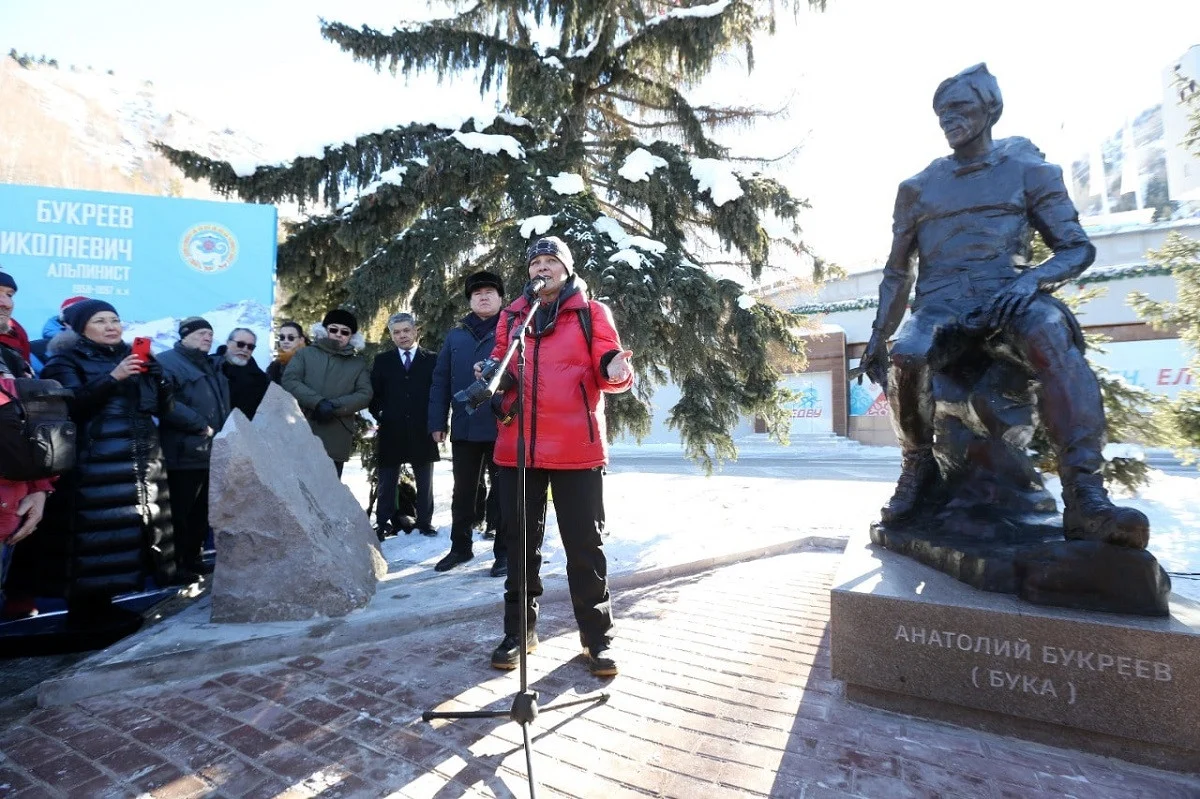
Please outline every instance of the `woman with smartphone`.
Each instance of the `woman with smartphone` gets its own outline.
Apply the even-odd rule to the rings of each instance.
[[[136,353],[122,339],[123,329],[117,310],[107,302],[91,298],[71,306],[63,314],[68,328],[51,340],[43,378],[56,380],[75,393],[68,407],[78,429],[76,466],[61,477],[48,505],[36,565],[38,595],[66,597],[71,619],[76,625],[98,623],[111,611],[112,596],[143,589],[148,575],[161,587],[175,580],[173,536],[164,463],[155,418],[170,415],[175,401],[158,365],[148,353]]]

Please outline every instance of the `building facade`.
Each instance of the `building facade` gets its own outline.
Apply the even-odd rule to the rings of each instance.
[[[1087,229],[1098,254],[1095,263],[1066,292],[1102,287],[1103,294],[1080,307],[1078,318],[1086,331],[1102,334],[1110,339],[1103,352],[1088,353],[1095,362],[1154,393],[1172,396],[1196,383],[1189,367],[1190,354],[1174,332],[1156,330],[1138,318],[1127,299],[1135,291],[1160,301],[1176,301],[1177,291],[1173,276],[1146,263],[1146,251],[1161,247],[1171,231],[1192,238],[1200,238],[1200,218],[1153,224],[1114,224]],[[816,290],[797,285],[768,288],[759,295],[762,300],[806,316],[822,326],[819,331],[807,335],[809,359],[805,373],[788,376],[787,386],[830,387],[822,409],[829,409],[819,428],[872,445],[895,445],[888,406],[878,387],[867,381],[848,383],[848,370],[856,366],[868,340],[878,307],[878,289],[883,270],[872,270],[825,284]]]

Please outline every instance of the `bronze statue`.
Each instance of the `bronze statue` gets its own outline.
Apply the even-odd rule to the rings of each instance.
[[[880,306],[859,368],[886,390],[903,455],[902,473],[893,496],[882,511],[876,543],[907,527],[926,524],[949,506],[964,505],[955,477],[990,459],[990,483],[1011,483],[1035,498],[1026,510],[1047,510],[1040,478],[1028,463],[1023,450],[1039,420],[1058,455],[1065,508],[1059,538],[1143,550],[1148,542],[1149,522],[1141,512],[1111,503],[1101,476],[1105,418],[1098,381],[1085,360],[1083,334],[1072,312],[1050,292],[1084,272],[1096,256],[1065,187],[1060,167],[1050,164],[1027,138],[992,139],[992,129],[1004,110],[998,83],[982,63],[941,82],[934,95],[933,108],[952,151],[900,185],[895,206],[892,245],[880,289]],[[1032,233],[1038,231],[1054,255],[1040,264],[1030,264]],[[1052,539],[1043,523],[1020,541],[1027,545],[1044,545]],[[1007,505],[1003,485],[975,504]],[[963,535],[962,523],[944,524],[934,537]],[[915,278],[912,314],[887,347],[905,312]],[[1000,537],[1007,546],[1022,536],[1005,532]],[[1166,579],[1154,561],[1153,580]],[[1003,507],[983,517],[998,519]]]

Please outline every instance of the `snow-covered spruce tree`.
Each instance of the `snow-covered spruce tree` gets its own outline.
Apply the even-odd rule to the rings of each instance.
[[[1190,368],[1194,386],[1196,377],[1200,375],[1200,242],[1172,232],[1161,249],[1147,252],[1147,260],[1153,265],[1168,268],[1176,280],[1177,300],[1173,302],[1157,302],[1140,293],[1131,294],[1130,303],[1141,317],[1158,329],[1175,329],[1192,353]],[[1197,461],[1196,451],[1200,446],[1200,389],[1193,388],[1181,392],[1175,399],[1161,403],[1157,412],[1166,445],[1172,447],[1187,462]]]
[[[728,0],[706,4],[641,0],[480,0],[451,6],[458,12],[442,20],[396,27],[391,33],[322,22],[322,35],[358,60],[402,74],[472,75],[483,92],[498,90],[506,110],[492,119],[470,119],[456,129],[415,123],[384,130],[281,166],[260,166],[249,175],[191,152],[160,148],[189,176],[253,202],[299,201],[304,206],[337,209],[293,226],[279,252],[278,277],[291,298],[287,313],[310,320],[336,301],[355,307],[374,335],[389,311],[410,306],[424,325],[426,342],[434,345],[462,312],[462,277],[484,268],[503,274],[512,296],[527,280],[522,251],[537,235],[559,235],[568,242],[591,293],[611,306],[640,377],[636,393],[618,396],[608,405],[612,430],[648,431],[649,415],[644,400],[669,376],[683,391],[668,417],[690,455],[706,466],[736,454],[730,433],[742,413],[763,416],[775,433],[786,433],[786,393],[777,388],[781,356],[803,361],[802,345],[792,332],[799,319],[747,296],[740,283],[719,275],[731,268],[756,279],[774,257],[806,255],[796,220],[805,204],[780,183],[756,171],[761,161],[734,158],[721,131],[745,132],[764,112],[750,107],[693,104],[685,93],[710,73],[719,59],[741,51],[753,67],[752,38],[775,29],[774,5]]]

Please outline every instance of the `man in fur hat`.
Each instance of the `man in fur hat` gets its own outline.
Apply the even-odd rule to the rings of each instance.
[[[352,313],[342,308],[328,311],[321,324],[313,327],[313,345],[301,349],[290,361],[283,374],[282,387],[295,397],[308,418],[314,434],[320,438],[340,477],[345,463],[350,457],[355,426],[354,415],[369,405],[372,392],[366,360],[359,354],[365,343],[358,331],[358,321]]]

